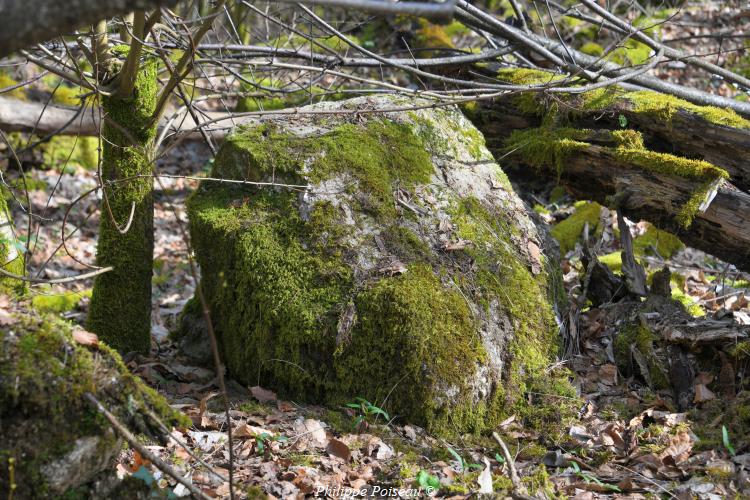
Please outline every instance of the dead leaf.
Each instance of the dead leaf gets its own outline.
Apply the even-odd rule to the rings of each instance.
[[[693,403],[700,403],[711,400],[715,399],[715,394],[710,390],[703,384],[696,384],[694,388],[695,394]]]
[[[94,347],[98,347],[98,338],[96,334],[87,331],[77,327],[73,330],[72,334],[73,338],[78,344],[86,346]]]
[[[328,441],[325,428],[319,420],[309,419],[299,420],[294,424],[294,429],[299,438],[299,442],[317,448],[323,449],[327,447]]]
[[[351,459],[352,455],[351,451],[347,445],[341,441],[335,439],[331,439],[328,443],[326,448],[326,452],[343,460],[348,463]]]
[[[270,436],[274,436],[276,434],[272,431],[268,430],[264,428],[251,425],[245,423],[240,425],[233,431],[233,435],[240,438],[247,437],[254,437],[266,434]]]
[[[366,450],[367,455],[380,460],[386,460],[392,458],[395,454],[392,448],[387,445],[379,438],[373,436],[369,441],[367,445]]]
[[[197,420],[198,420],[197,424],[202,428],[216,428],[216,427],[212,420],[206,416],[207,402],[212,398],[219,394],[218,392],[211,392],[202,397],[199,404],[199,412]]]
[[[688,432],[682,431],[675,435],[670,437],[668,447],[658,456],[663,460],[667,457],[671,457],[676,465],[689,458],[694,442],[691,436]]]
[[[527,243],[527,248],[530,260],[532,273],[536,275],[540,273],[542,270],[541,251],[538,245],[533,241],[529,240]]]
[[[479,494],[493,494],[494,492],[492,481],[491,465],[487,457],[482,457],[485,464],[485,468],[480,474],[477,480],[479,487]]]
[[[468,240],[459,239],[458,241],[454,242],[447,242],[443,244],[443,250],[452,251],[461,250],[472,244],[472,242]]]
[[[275,402],[277,399],[277,395],[272,391],[263,388],[259,386],[255,386],[249,389],[251,393],[255,399],[262,403]]]

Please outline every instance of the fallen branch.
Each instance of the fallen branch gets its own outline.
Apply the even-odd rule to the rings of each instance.
[[[492,435],[495,440],[499,444],[509,472],[509,477],[514,487],[514,491],[513,498],[521,499],[525,500],[534,498],[528,495],[528,490],[522,482],[516,470],[514,460],[507,446],[497,432],[493,432]]]
[[[124,439],[144,457],[152,463],[165,474],[171,477],[184,486],[197,498],[204,500],[209,500],[209,497],[205,494],[190,481],[186,478],[179,474],[176,470],[153,453],[146,447],[139,442],[136,436],[131,433],[119,420],[102,405],[94,395],[87,392],[84,396],[89,403],[101,414],[107,419],[117,433]]]

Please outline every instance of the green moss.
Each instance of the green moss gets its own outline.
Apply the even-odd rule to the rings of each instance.
[[[621,257],[621,252],[616,251],[602,256],[598,256],[598,260],[605,265],[611,269],[614,273],[619,274],[621,273],[622,264]]]
[[[631,375],[640,371],[631,351],[631,347],[637,349],[646,361],[651,383],[655,389],[664,389],[670,387],[667,374],[664,370],[664,365],[654,353],[654,333],[646,327],[640,324],[629,324],[622,328],[614,339],[614,355],[619,369],[626,375]]]
[[[649,60],[653,50],[648,46],[631,38],[625,41],[622,45],[609,52],[605,58],[610,61],[622,66],[635,66],[644,64]]]
[[[600,111],[606,108],[619,107],[627,114],[629,112],[654,118],[663,122],[667,125],[671,125],[675,114],[680,110],[697,115],[708,122],[729,127],[746,129],[750,128],[750,121],[742,117],[731,109],[697,105],[673,96],[652,91],[626,91],[614,88],[596,90],[582,94],[558,94],[559,98],[568,100],[570,105],[585,111]],[[499,71],[497,76],[500,80],[519,85],[540,84],[547,84],[564,79],[567,76],[547,71],[521,68],[517,69],[506,68]],[[532,96],[537,104],[526,103],[526,110],[535,114],[543,114],[549,111],[540,96]],[[620,55],[627,57],[639,52],[631,48],[621,50]],[[641,58],[645,51],[639,44],[639,48],[644,52],[634,58]]]
[[[706,161],[686,158],[649,150],[644,147],[642,138],[638,132],[625,130],[611,132],[618,146],[609,149],[616,159],[629,168],[634,166],[650,172],[667,175],[681,177],[700,184],[681,208],[675,218],[680,225],[687,228],[706,200],[709,194],[721,180],[729,177],[728,172]],[[539,128],[513,131],[506,142],[505,152],[521,157],[525,163],[538,168],[555,168],[559,176],[564,169],[565,160],[575,152],[587,149],[590,145],[586,141],[591,131],[562,127],[556,128],[547,124]]]
[[[448,404],[440,397],[447,387],[452,389],[460,400],[462,394],[471,394],[469,387],[478,362],[485,354],[475,333],[476,326],[464,299],[457,291],[446,288],[426,266],[414,265],[402,276],[380,280],[373,288],[357,296],[355,303],[360,320],[352,333],[352,340],[335,362],[339,378],[339,388],[343,394],[362,394],[374,401],[382,401],[390,394],[388,401],[409,421],[424,422],[429,429],[447,431],[481,428],[485,411],[484,402],[477,404],[468,398]]]
[[[549,197],[549,202],[555,204],[556,204],[563,200],[567,194],[567,193],[564,187],[560,185],[556,185],[551,191]]]
[[[229,369],[241,382],[270,384],[283,395],[338,404],[359,396],[385,405],[389,412],[440,434],[485,430],[516,409],[525,409],[524,418],[554,421],[559,425],[560,401],[540,411],[538,394],[571,394],[565,375],[545,373],[558,347],[554,317],[546,298],[548,274],[532,275],[512,238],[521,236],[503,211],[490,212],[476,200],[452,200],[458,237],[475,242],[467,251],[482,271],[470,278],[443,267],[419,235],[419,226],[394,208],[394,189],[415,189],[431,180],[434,168],[423,138],[408,126],[374,119],[363,125],[343,124],[322,135],[297,137],[269,124],[245,129],[227,139],[215,162],[213,176],[261,181],[271,179],[296,183],[344,181],[346,195],[359,205],[354,218],[370,216],[382,225],[381,244],[408,267],[400,276],[373,276],[355,281],[350,263],[353,225],[341,223],[342,211],[330,202],[316,202],[301,217],[297,193],[286,190],[243,189],[204,183],[188,203],[192,238],[203,273],[203,289],[209,300]],[[474,316],[466,303],[470,295],[489,308],[499,307],[512,318],[515,333],[506,372],[486,398],[472,401],[472,381],[479,363],[487,362]],[[339,331],[340,319],[349,308],[356,314],[349,330]]]
[[[685,310],[694,317],[702,317],[706,315],[704,308],[694,301],[696,300],[678,288],[672,288],[671,297],[682,305]]]
[[[414,48],[441,49],[450,49],[455,48],[452,38],[447,27],[433,23],[421,18],[418,21],[420,26],[416,31],[416,35],[414,39]],[[457,26],[462,26],[459,22]]]
[[[575,248],[577,242],[584,230],[587,223],[591,233],[595,232],[599,224],[599,219],[602,206],[595,202],[590,202],[576,208],[575,212],[569,217],[554,226],[551,231],[552,236],[559,242],[561,251],[563,254]]]
[[[622,97],[633,103],[635,112],[650,115],[670,124],[675,113],[680,109],[697,115],[709,122],[730,127],[746,129],[750,127],[750,121],[741,117],[733,110],[711,106],[702,106],[694,104],[676,97],[651,91],[640,91],[625,93]]]
[[[750,341],[743,341],[738,343],[730,350],[730,354],[735,358],[742,360],[750,358]]]
[[[660,230],[653,225],[649,224],[645,232],[637,237],[633,241],[633,250],[635,255],[651,255],[655,252],[660,256],[665,259],[672,257],[675,253],[684,248],[684,244],[674,235],[668,232]]]
[[[528,489],[530,494],[548,498],[556,498],[554,485],[550,480],[545,465],[539,465],[534,471],[534,472],[521,478],[523,483]]]
[[[73,310],[77,307],[82,298],[91,296],[91,290],[86,290],[82,292],[69,292],[57,294],[52,293],[40,294],[35,295],[32,299],[32,304],[33,308],[40,312],[47,313],[45,312],[60,313]]]
[[[155,61],[150,60],[142,63],[136,78],[134,94],[127,97],[109,96],[103,97],[103,107],[110,120],[104,122],[102,172],[106,193],[102,208],[97,249],[97,265],[102,266],[113,266],[115,270],[96,276],[89,311],[88,328],[121,352],[134,351],[145,353],[150,351],[151,311],[151,292],[153,249],[153,194],[152,163],[149,151],[157,130],[152,118],[156,103],[157,85]],[[118,228],[127,224],[134,206],[132,223],[127,233],[121,234]]]
[[[496,75],[499,80],[516,85],[539,85],[552,83],[564,79],[565,75],[554,73],[548,71],[525,68],[502,68]]]
[[[568,128],[557,129],[548,127],[543,127],[535,129],[514,130],[506,141],[506,152],[522,157],[524,162],[536,168],[547,168],[554,167],[558,174],[562,173],[565,160],[574,152],[587,149],[590,145],[583,141],[588,136],[587,131]]]
[[[84,393],[91,392],[126,425],[131,425],[138,406],[147,406],[169,424],[189,425],[189,419],[171,409],[162,398],[146,388],[142,381],[128,372],[118,355],[101,343],[99,350],[90,350],[79,345],[71,338],[71,324],[49,316],[36,316],[17,314],[11,329],[0,333],[0,419],[4,431],[0,434],[0,495],[8,497],[8,464],[11,457],[15,462],[16,498],[38,498],[55,497],[63,492],[50,492],[41,470],[43,465],[54,461],[70,451],[76,439],[88,436],[100,436],[99,450],[114,448],[117,439],[108,422],[83,399]]]
[[[531,428],[543,429],[551,433],[560,431],[560,422],[571,416],[576,397],[564,370],[548,372],[549,364],[558,352],[559,344],[555,320],[549,303],[557,300],[554,282],[559,269],[549,267],[539,275],[533,275],[511,248],[515,229],[513,221],[506,218],[507,214],[491,212],[474,198],[458,200],[454,216],[459,236],[475,243],[467,251],[479,269],[475,280],[463,280],[464,293],[473,295],[488,311],[497,304],[508,314],[512,321],[514,333],[510,343],[510,358],[503,390],[496,395],[494,405],[489,406],[489,422],[513,411]]]
[[[722,427],[726,426],[733,446],[738,450],[745,449],[750,443],[750,392],[743,390],[734,398],[717,397],[713,400],[705,402],[688,411],[688,418],[693,424],[690,429],[700,438],[695,446],[696,451],[723,449]]]
[[[644,146],[643,137],[641,133],[637,131],[629,129],[617,130],[611,132],[618,146],[628,149],[636,149],[641,150],[645,148]]]
[[[98,166],[99,156],[99,139],[95,137],[65,136],[57,135],[40,145],[42,152],[43,163],[46,168],[55,168],[65,165],[77,164],[89,170],[96,170]]]
[[[726,171],[707,162],[702,160],[689,159],[665,153],[661,153],[639,148],[630,148],[621,146],[616,148],[615,153],[616,157],[624,163],[634,165],[647,171],[680,177],[693,181],[701,182],[702,186],[695,191],[679,211],[675,219],[685,228],[689,227],[694,217],[704,203],[709,193],[721,179],[725,179],[730,176]]]
[[[604,55],[604,50],[602,46],[594,42],[587,42],[581,46],[579,50],[583,53],[586,54],[598,57]]]
[[[18,85],[19,82],[13,78],[5,72],[0,72],[0,89],[4,89]],[[0,94],[5,97],[10,97],[21,100],[28,100],[25,87],[20,87],[10,91]]]
[[[418,183],[426,183],[434,171],[432,163],[421,139],[415,135],[408,126],[389,121],[373,121],[363,127],[350,124],[344,124],[327,133],[312,140],[281,132],[270,125],[255,127],[234,135],[228,139],[229,146],[222,149],[216,162],[221,167],[214,173],[221,176],[257,181],[275,175],[288,177],[290,181],[303,182],[301,174],[303,162],[315,159],[309,169],[309,179],[314,183],[344,172],[352,174],[359,182],[361,188],[368,193],[367,199],[363,200],[364,208],[382,216],[393,216],[396,210],[392,202],[392,185],[397,180],[406,188]]]

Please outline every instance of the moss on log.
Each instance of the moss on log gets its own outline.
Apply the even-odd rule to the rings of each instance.
[[[745,269],[750,269],[750,193],[750,168],[744,160],[750,152],[750,122],[732,111],[708,106],[697,106],[682,100],[652,92],[628,92],[618,88],[606,88],[584,93],[556,94],[552,99],[541,93],[527,93],[467,107],[466,112],[487,138],[490,149],[503,158],[510,173],[523,177],[526,166],[530,165],[556,179],[578,197],[597,201],[618,208],[630,217],[646,219],[663,229],[675,233],[685,242]],[[538,70],[503,70],[498,78],[515,83],[557,85],[562,76]],[[520,170],[512,166],[525,165]]]

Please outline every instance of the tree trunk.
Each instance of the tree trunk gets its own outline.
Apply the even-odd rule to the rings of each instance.
[[[22,2],[15,0],[0,0],[0,57],[4,57],[15,51],[71,32],[77,28],[108,18],[140,9],[149,9],[164,6],[169,7],[174,6],[176,0],[28,0]]]
[[[88,328],[121,352],[138,351],[146,354],[150,348],[151,287],[153,252],[153,187],[151,150],[157,127],[150,122],[156,104],[156,64],[144,63],[137,77],[133,96],[126,98],[112,96],[103,98],[103,107],[107,117],[103,129],[102,179],[104,186],[97,254],[98,266],[114,266],[113,271],[97,276],[90,305]]]

